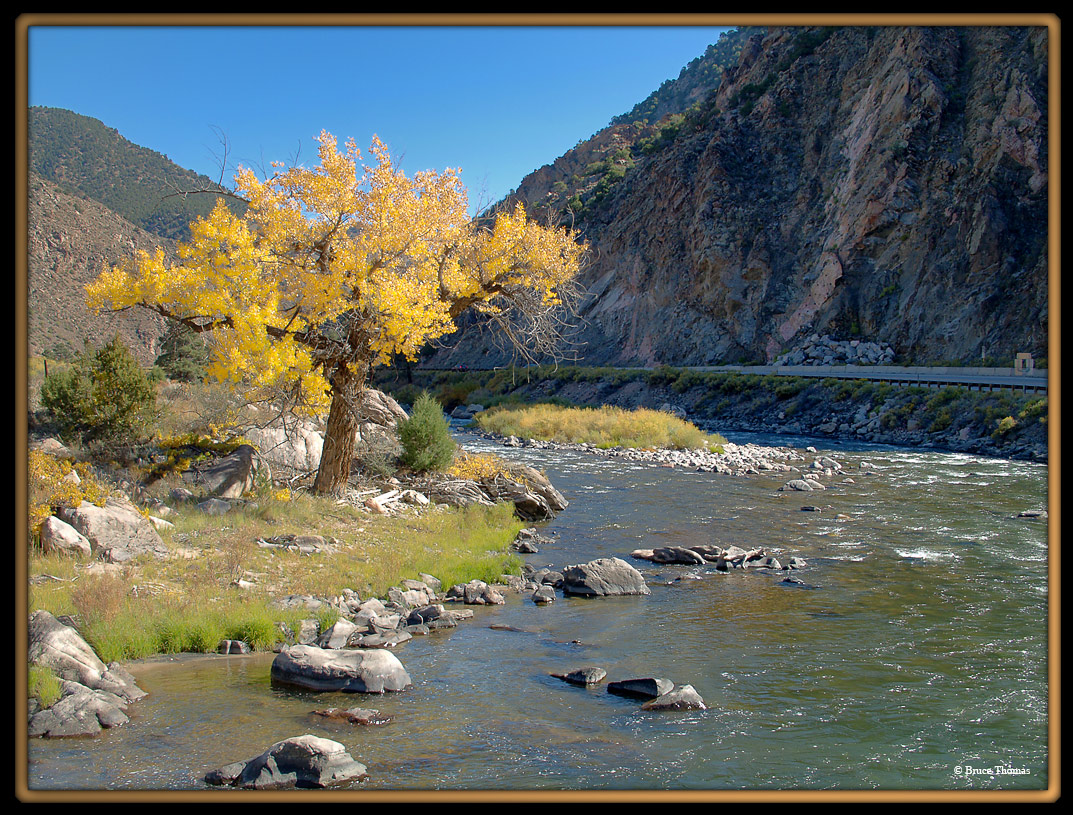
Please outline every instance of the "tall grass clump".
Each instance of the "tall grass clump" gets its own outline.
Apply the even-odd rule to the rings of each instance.
[[[37,699],[42,708],[49,708],[59,700],[62,694],[62,681],[51,669],[42,666],[30,665],[28,672],[28,697]]]
[[[504,436],[516,436],[565,443],[588,443],[600,448],[622,447],[650,449],[662,448],[679,449],[716,449],[727,441],[720,436],[706,433],[689,422],[664,412],[648,409],[627,410],[609,406],[594,408],[570,408],[544,404],[518,408],[508,407],[497,408],[478,415],[477,422],[484,430]]]

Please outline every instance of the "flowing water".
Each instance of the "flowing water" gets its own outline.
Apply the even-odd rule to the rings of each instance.
[[[1033,464],[898,448],[829,446],[824,451],[846,467],[822,493],[777,492],[786,476],[730,477],[569,452],[495,449],[543,468],[572,504],[541,531],[554,541],[526,559],[555,567],[662,545],[735,544],[808,560],[799,584],[782,583],[784,574],[758,569],[719,573],[711,566],[664,566],[633,560],[651,588],[650,597],[564,598],[541,608],[517,594],[500,607],[475,607],[475,617],[453,630],[416,638],[395,650],[415,682],[412,690],[384,696],[305,692],[271,685],[271,655],[182,657],[135,663],[131,670],[149,697],[131,706],[131,722],[92,739],[31,741],[29,756],[30,789],[205,789],[203,774],[230,762],[252,758],[278,740],[310,732],[339,741],[370,770],[360,789],[606,789],[726,790],[731,789],[1045,789],[1048,785],[1048,541],[1046,520],[1015,517],[1020,511],[1047,508],[1047,468]],[[549,675],[588,666],[606,669],[607,681],[652,675],[695,687],[707,705],[704,711],[650,712],[599,687],[573,687]],[[363,726],[328,721],[311,711],[334,706],[375,708],[392,719],[387,725]]]

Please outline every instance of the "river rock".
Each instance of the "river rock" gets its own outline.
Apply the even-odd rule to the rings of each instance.
[[[311,735],[303,735],[276,743],[259,756],[246,762],[233,763],[207,774],[204,779],[206,783],[218,786],[234,786],[252,789],[275,789],[292,787],[307,788],[320,788],[338,785],[359,780],[367,776],[367,767],[353,759],[341,743]]]
[[[252,650],[248,643],[238,640],[224,639],[218,644],[217,653],[226,655],[239,654],[249,654]]]
[[[297,645],[283,648],[273,661],[270,675],[274,681],[295,685],[319,691],[382,693],[386,691],[401,691],[412,685],[409,674],[395,655],[385,649],[329,650],[307,645]]]
[[[413,634],[404,630],[394,630],[381,633],[358,635],[351,638],[351,645],[362,648],[393,648],[412,639]]]
[[[689,548],[674,546],[659,547],[652,550],[652,555],[651,560],[657,563],[668,564],[682,564],[689,565],[704,564],[706,561],[703,555]]]
[[[106,666],[75,629],[62,623],[47,611],[39,610],[30,615],[28,630],[28,659],[31,664],[49,668],[61,678],[81,684],[96,690],[103,690],[121,697],[128,701],[137,701],[147,694],[135,685],[133,676],[117,663],[112,663]]]
[[[422,607],[413,609],[409,614],[406,621],[408,625],[426,625],[431,621],[439,618],[448,613],[442,604],[430,604]]]
[[[572,684],[586,686],[595,685],[602,681],[606,676],[606,670],[596,667],[587,667],[574,670],[565,674],[552,673],[551,676]]]
[[[314,715],[339,721],[344,721],[352,724],[369,725],[376,725],[385,724],[391,721],[391,716],[381,715],[378,710],[355,707],[346,709],[331,708],[313,711]]]
[[[551,483],[546,477],[532,467],[515,462],[507,462],[507,476],[482,480],[479,485],[487,497],[493,502],[508,501],[513,502],[516,515],[527,522],[547,520],[568,506],[568,501]]]
[[[134,677],[117,663],[105,665],[75,629],[62,623],[45,610],[39,610],[30,615],[28,629],[28,664],[49,668],[62,680],[61,698],[49,708],[35,712],[29,722],[29,735],[36,736],[94,735],[103,728],[114,727],[127,721],[126,711],[128,704],[145,697],[146,693],[135,684]]]
[[[61,698],[50,707],[32,714],[28,724],[28,736],[33,737],[55,737],[96,735],[103,729],[122,725],[129,720],[126,711],[128,703],[126,699],[110,692],[91,688],[76,682],[62,681],[61,686]]]
[[[318,648],[327,649],[340,649],[346,647],[351,636],[358,630],[358,625],[342,617],[321,634],[317,641]]]
[[[631,565],[619,558],[600,558],[584,564],[569,566],[564,569],[562,589],[564,594],[586,596],[632,595],[647,595],[651,593],[644,580],[643,576]]]
[[[505,603],[505,599],[501,593],[483,581],[478,580],[474,580],[464,586],[463,596],[465,604],[474,605],[500,605]]]
[[[555,594],[554,587],[550,585],[545,584],[540,586],[532,593],[531,598],[532,602],[538,605],[545,605],[555,602]]]
[[[662,696],[672,691],[674,686],[671,681],[663,678],[638,678],[609,682],[607,686],[607,692],[618,695],[652,699]]]
[[[706,708],[702,698],[692,685],[683,685],[643,704],[641,709],[648,710],[705,710]]]

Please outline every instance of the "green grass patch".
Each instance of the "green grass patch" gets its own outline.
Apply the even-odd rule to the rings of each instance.
[[[89,575],[72,559],[30,552],[28,573],[58,578],[31,583],[27,610],[46,609],[54,615],[74,615],[80,632],[105,663],[168,653],[215,651],[221,639],[243,640],[256,650],[269,650],[282,639],[281,624],[295,630],[301,618],[317,617],[323,629],[334,621],[334,611],[316,615],[304,610],[283,610],[273,607],[274,600],[293,593],[325,597],[338,596],[348,587],[364,598],[383,596],[403,579],[431,573],[446,586],[475,579],[495,581],[503,574],[520,574],[522,561],[508,547],[524,524],[514,517],[512,504],[454,509],[431,508],[396,517],[372,516],[334,500],[293,493],[285,500],[265,496],[257,508],[212,518],[188,507],[172,517],[175,527],[160,534],[176,556],[163,561],[147,556],[113,573]],[[336,552],[308,555],[257,546],[256,541],[284,533],[318,534],[336,541]],[[233,583],[240,577],[253,587],[240,588]]]

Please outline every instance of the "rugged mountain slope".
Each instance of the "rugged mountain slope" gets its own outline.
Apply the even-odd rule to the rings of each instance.
[[[178,191],[222,189],[208,178],[178,166],[163,155],[130,142],[116,131],[98,120],[63,109],[34,106],[28,110],[29,169],[72,195],[100,202],[140,228],[170,239],[189,237],[188,224],[200,216],[207,216],[217,200],[215,195],[177,195]],[[245,205],[232,199],[226,199],[237,212]]]
[[[46,353],[55,358],[81,350],[84,338],[97,347],[118,334],[141,362],[150,364],[156,356],[156,343],[165,328],[163,318],[138,312],[96,315],[86,310],[84,287],[108,267],[139,249],[149,250],[158,245],[170,246],[170,242],[136,227],[102,204],[67,194],[50,182],[31,172],[28,187],[28,346],[31,356]]]
[[[672,133],[654,140],[653,124],[616,124],[520,184],[517,195],[535,211],[576,218],[593,250],[584,281],[591,294],[579,335],[583,362],[693,364],[769,360],[818,332],[890,343],[904,363],[1009,359],[1019,350],[1047,356],[1047,30],[1043,28],[777,28],[747,41],[737,66],[725,72],[717,91],[679,117]],[[503,362],[481,339],[464,339],[456,349],[434,357],[439,364]],[[594,174],[618,176],[611,184],[569,185],[570,178],[602,161]]]

